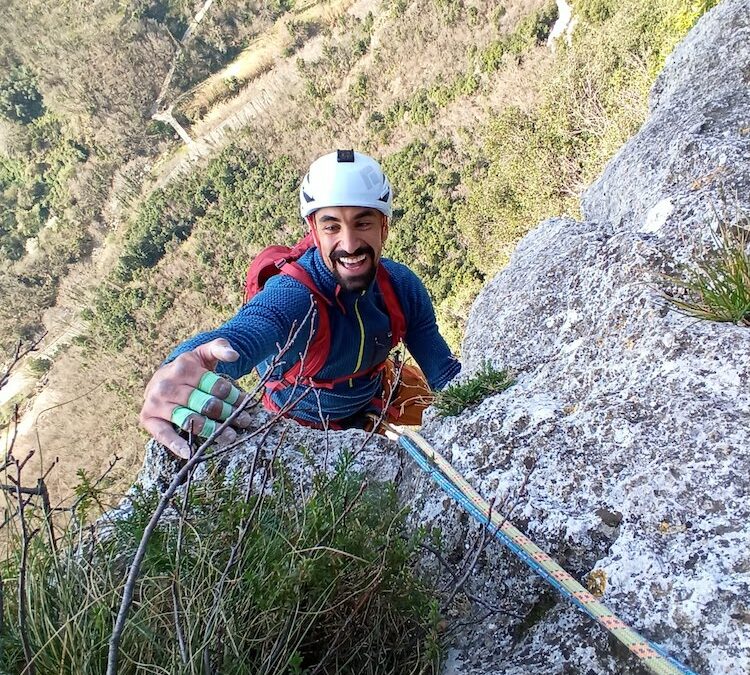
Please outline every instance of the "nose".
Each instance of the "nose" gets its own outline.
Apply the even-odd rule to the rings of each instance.
[[[361,244],[361,240],[356,229],[347,227],[342,227],[339,243],[339,247],[348,253],[354,253]]]

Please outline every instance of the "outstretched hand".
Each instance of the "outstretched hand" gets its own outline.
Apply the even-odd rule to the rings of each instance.
[[[173,425],[205,438],[209,437],[223,420],[227,419],[244,400],[246,395],[228,381],[218,376],[214,371],[219,361],[232,362],[238,359],[239,355],[230,345],[227,340],[219,338],[180,355],[154,373],[145,390],[144,403],[139,419],[141,426],[176,456],[186,459],[191,455],[188,442],[176,432]],[[250,416],[243,412],[233,422],[233,427],[244,428],[250,425]],[[219,441],[232,442],[236,437],[236,431],[228,426],[219,437]]]

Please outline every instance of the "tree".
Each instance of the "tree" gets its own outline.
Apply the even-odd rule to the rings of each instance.
[[[44,114],[44,107],[41,94],[38,89],[35,76],[23,66],[12,68],[7,77],[0,84],[0,115],[9,120],[27,124]]]

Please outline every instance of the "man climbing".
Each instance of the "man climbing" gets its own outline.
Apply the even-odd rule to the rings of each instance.
[[[234,317],[217,329],[197,335],[178,346],[147,385],[140,421],[144,428],[179,457],[189,457],[188,443],[174,428],[178,427],[208,438],[219,421],[226,419],[243,399],[240,391],[216,372],[238,378],[257,368],[261,377],[268,376],[264,405],[306,425],[338,429],[362,426],[366,412],[385,408],[386,420],[418,425],[433,395],[459,372],[460,365],[439,333],[432,304],[424,285],[408,267],[381,257],[392,213],[392,190],[380,166],[372,157],[349,150],[341,150],[320,157],[312,164],[300,187],[300,214],[309,227],[309,236],[287,256],[281,256],[276,263],[248,273],[248,288],[252,296]],[[401,338],[421,369],[396,366],[387,356]],[[238,429],[249,425],[250,417],[243,412],[233,422]],[[237,433],[227,428],[222,439],[231,441]]]

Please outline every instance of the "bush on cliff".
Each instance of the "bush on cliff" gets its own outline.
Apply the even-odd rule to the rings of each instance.
[[[435,673],[440,655],[437,637],[437,606],[428,587],[411,570],[420,537],[408,531],[392,485],[370,485],[352,471],[346,458],[332,475],[317,473],[302,502],[298,486],[277,462],[259,460],[254,489],[249,496],[241,480],[194,483],[187,498],[175,499],[173,516],[163,521],[149,543],[121,644],[119,673],[143,672],[140,663],[164,672],[259,673]],[[128,516],[104,525],[100,534],[88,536],[69,528],[59,555],[54,555],[43,519],[26,508],[27,530],[41,529],[31,540],[25,563],[20,545],[1,568],[5,602],[0,630],[0,672],[21,672],[24,666],[23,633],[37,672],[77,675],[105,673],[109,640],[131,559],[155,505],[156,495],[136,493]],[[19,627],[18,585],[24,569],[26,629]],[[273,490],[265,481],[273,474]]]

